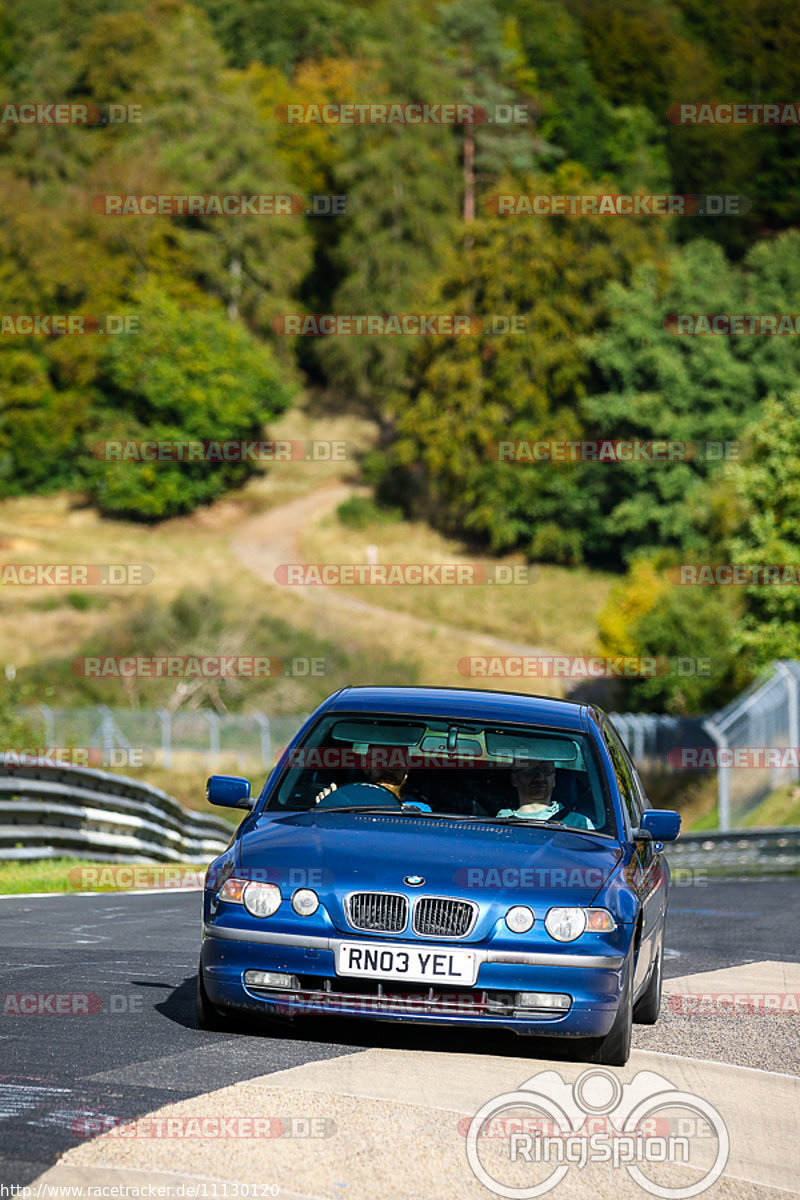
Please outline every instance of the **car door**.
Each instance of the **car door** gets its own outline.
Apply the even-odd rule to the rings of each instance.
[[[664,917],[666,889],[666,870],[661,856],[652,841],[636,841],[628,871],[628,882],[635,892],[642,906],[643,920],[642,934],[634,977],[634,993],[638,992],[648,977],[653,958],[658,948]],[[624,745],[607,717],[602,724],[603,736],[611,758],[629,826],[628,837],[640,826],[646,799],[640,779]]]

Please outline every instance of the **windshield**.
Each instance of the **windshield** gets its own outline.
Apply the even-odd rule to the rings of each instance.
[[[443,718],[405,718],[341,714],[325,716],[311,729],[303,744],[283,756],[284,774],[265,806],[268,811],[303,811],[328,812],[359,809],[388,810],[415,815],[528,823],[612,834],[616,833],[607,786],[592,744],[584,734],[529,726],[522,727]]]

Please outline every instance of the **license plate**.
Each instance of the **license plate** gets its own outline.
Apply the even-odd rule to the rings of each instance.
[[[336,949],[336,971],[338,975],[357,976],[380,979],[396,979],[430,984],[443,983],[472,987],[477,977],[477,960],[475,951],[437,947],[402,947],[395,944],[342,942]]]

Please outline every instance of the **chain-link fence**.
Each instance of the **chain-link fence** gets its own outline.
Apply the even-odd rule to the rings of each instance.
[[[750,808],[779,785],[800,780],[800,662],[783,660],[774,664],[731,704],[708,717],[686,718],[656,714],[610,714],[643,774],[718,770],[719,829],[735,827]],[[306,718],[306,714],[269,716],[260,712],[221,715],[209,710],[181,711],[110,708],[104,705],[85,708],[57,708],[41,705],[26,711],[31,727],[40,734],[39,753],[55,748],[83,747],[98,752],[100,758],[88,758],[84,765],[121,767],[152,764],[167,768],[208,769],[247,775],[269,770]]]
[[[715,745],[715,762],[718,768],[719,826],[723,831],[737,826],[744,815],[762,799],[781,785],[800,781],[800,661],[781,660],[774,663],[747,689],[731,703],[706,719],[704,726]]]
[[[132,766],[156,765],[168,768],[195,767],[241,771],[271,769],[276,759],[306,719],[306,714],[269,716],[257,711],[244,714],[218,714],[210,710],[180,711],[115,708],[100,706],[81,708],[58,708],[42,705],[24,711],[28,722],[41,739],[37,749],[49,752],[54,749],[77,748],[97,752],[97,757],[88,756],[86,765]],[[79,755],[73,754],[72,761],[80,761]]]

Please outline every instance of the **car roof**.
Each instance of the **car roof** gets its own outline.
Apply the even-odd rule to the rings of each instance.
[[[442,716],[474,721],[484,720],[532,724],[577,731],[587,729],[586,716],[588,706],[571,701],[525,694],[478,689],[415,686],[411,687],[384,686],[354,687],[348,686],[335,693],[317,709],[317,713],[341,711],[378,713],[387,715]]]

